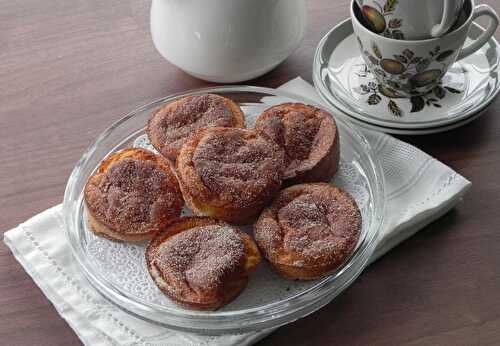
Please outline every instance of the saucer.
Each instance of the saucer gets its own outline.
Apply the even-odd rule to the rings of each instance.
[[[347,19],[336,26],[322,38],[316,50],[313,68],[313,78],[315,86],[322,98],[337,109],[362,123],[380,131],[403,134],[420,134],[445,131],[463,125],[479,115],[491,102],[500,90],[499,72],[500,68],[500,48],[498,42],[493,38],[474,54],[454,64],[443,78],[442,84],[426,95],[410,98],[403,98],[380,89],[376,80],[366,66],[361,56],[352,27],[351,19]],[[485,30],[474,22],[468,34],[466,45],[479,36]]]
[[[465,125],[478,118],[486,112],[487,106],[486,108],[474,114],[463,120],[447,125],[435,127],[426,128],[418,129],[404,129],[394,128],[379,126],[368,123],[358,120],[355,118],[349,117],[349,120],[353,123],[367,129],[375,131],[393,134],[398,135],[426,135],[439,133],[449,131]]]

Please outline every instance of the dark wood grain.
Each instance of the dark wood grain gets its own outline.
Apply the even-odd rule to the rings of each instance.
[[[128,0],[9,0],[0,3],[0,229],[7,230],[35,214],[61,201],[67,177],[83,151],[104,128],[130,110],[167,94],[208,84],[186,75],[162,59],[152,45],[148,29],[148,1]],[[258,345],[445,345],[500,345],[500,114],[500,102],[496,99],[483,117],[464,127],[444,134],[403,138],[451,166],[473,182],[473,187],[465,200],[453,211],[392,251],[367,269],[351,288],[319,312],[282,328],[262,341]],[[15,260],[4,244],[0,245],[0,343],[7,345],[79,345],[79,340]],[[311,82],[311,63],[316,43],[330,28],[348,15],[348,1],[310,0],[309,5],[309,29],[303,44],[288,60],[270,73],[248,84],[275,87],[298,75]],[[489,4],[500,11],[500,0],[488,0]]]

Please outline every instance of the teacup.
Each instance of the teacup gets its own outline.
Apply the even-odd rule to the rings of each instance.
[[[355,34],[361,50],[362,55],[370,71],[374,74],[385,94],[389,96],[400,97],[410,97],[425,94],[437,86],[443,76],[455,61],[462,59],[472,54],[484,45],[493,35],[498,25],[498,16],[490,6],[483,4],[475,6],[474,0],[465,0],[462,19],[455,29],[442,37],[424,40],[397,40],[385,37],[373,32],[362,24],[363,17],[355,0],[351,4],[351,18]],[[464,47],[464,43],[473,20],[481,16],[490,17],[490,22],[486,30],[470,44]]]
[[[453,25],[456,21],[463,6],[464,0],[356,0],[359,6],[364,18],[372,31],[390,38],[404,40],[418,40],[441,36],[447,32]]]

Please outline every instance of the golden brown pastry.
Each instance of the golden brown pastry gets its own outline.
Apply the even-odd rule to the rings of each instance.
[[[177,160],[177,171],[180,187],[187,205],[195,214],[208,216],[232,223],[242,224],[251,222],[280,189],[282,179],[283,161],[283,150],[270,139],[260,135],[254,130],[215,127],[198,130],[183,146]]]
[[[172,161],[175,161],[179,151],[187,138],[199,128],[210,127],[232,127],[245,128],[245,122],[244,114],[236,103],[229,99],[224,97],[212,94],[204,94],[200,95],[188,96],[169,103],[153,114],[148,123],[147,130],[148,136],[153,146],[164,156]]]
[[[360,234],[362,223],[360,211],[352,197],[347,193],[338,188],[326,183],[310,183],[291,186],[281,191],[270,207],[265,208],[254,226],[254,235],[259,248],[278,273],[287,278],[293,279],[308,280],[316,279],[326,275],[333,271],[349,257],[355,248]]]
[[[154,281],[161,291],[177,303],[190,308],[204,310],[215,310],[227,304],[237,297],[247,284],[249,275],[260,262],[260,255],[257,247],[250,236],[223,222],[205,217],[183,217],[174,221],[163,231],[153,238],[146,250],[146,260],[149,272]]]
[[[88,179],[84,191],[84,197],[88,212],[89,223],[95,234],[114,240],[131,241],[140,241],[151,238],[169,222],[180,215],[183,204],[182,196],[175,176],[165,159],[145,149],[125,149],[111,155],[102,162],[96,172]]]
[[[306,182],[329,182],[338,169],[339,159],[339,136],[336,124],[332,116],[328,113],[316,107],[299,103],[284,103],[265,110],[258,118],[255,126],[256,130],[267,135],[285,149],[285,160],[284,185],[291,185]]]

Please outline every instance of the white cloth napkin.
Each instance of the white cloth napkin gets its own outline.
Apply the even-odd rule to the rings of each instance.
[[[69,324],[85,345],[190,345],[194,346],[203,345],[250,345],[269,334],[272,330],[261,331],[238,335],[227,335],[215,337],[194,335],[171,330],[147,323],[128,315],[102,298],[86,280],[73,259],[64,234],[60,204],[37,215],[4,234],[4,240],[16,258],[52,303],[58,312]],[[384,134],[362,130],[378,155],[384,170],[386,197],[385,225],[383,231],[383,238],[373,258],[375,260],[393,247],[448,211],[459,201],[472,184],[448,167],[414,147]],[[318,103],[322,103],[313,87],[299,77],[282,86],[280,89],[308,98]]]

